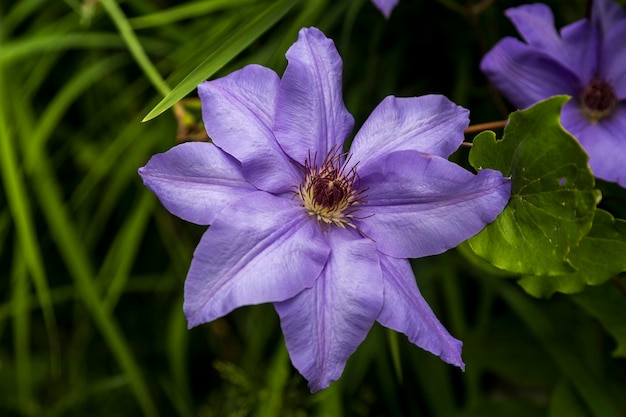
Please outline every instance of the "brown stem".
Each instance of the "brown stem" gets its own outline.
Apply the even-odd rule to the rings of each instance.
[[[497,121],[478,124],[472,125],[465,129],[464,133],[467,134],[479,132],[485,130],[489,130],[503,128],[509,120],[503,120],[501,121]]]

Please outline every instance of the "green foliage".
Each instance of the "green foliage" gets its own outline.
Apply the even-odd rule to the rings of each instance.
[[[470,261],[474,253],[487,261],[482,267],[488,269],[494,266],[509,273],[524,275],[518,282],[529,294],[538,297],[550,297],[554,292],[571,293],[581,292],[587,285],[598,285],[626,270],[626,221],[615,218],[606,210],[595,210],[600,194],[594,187],[594,179],[588,166],[586,155],[580,146],[559,124],[559,112],[567,97],[553,97],[524,110],[512,113],[501,140],[496,140],[494,132],[486,131],[477,136],[469,156],[470,163],[477,169],[492,168],[500,171],[512,179],[512,193],[510,202],[498,219],[469,241],[464,250]]]
[[[476,137],[468,160],[475,169],[493,168],[500,171],[512,181],[511,200],[501,215],[488,227],[468,242],[472,250],[498,268],[521,274],[552,275],[572,272],[574,268],[566,257],[572,248],[576,246],[590,229],[599,195],[594,189],[594,178],[587,164],[587,156],[578,143],[559,124],[559,115],[561,107],[568,98],[554,97],[537,104],[528,109],[512,113],[501,140],[496,141],[494,132],[484,132]]]
[[[577,246],[573,247],[567,257],[577,271],[568,274],[551,276],[540,276],[536,275],[526,276],[520,279],[519,283],[528,293],[538,297],[548,297],[556,291],[567,293],[578,293],[587,285],[600,285],[617,274],[626,271],[626,259],[623,255],[626,251],[626,221],[614,218],[611,214],[603,210],[597,210],[594,218],[592,227],[588,234],[583,238]]]
[[[258,38],[286,14],[298,1],[294,0],[277,0],[269,7],[265,9],[246,24],[221,45],[175,87],[171,92],[165,91],[166,95],[157,105],[142,121],[147,121],[164,112],[189,93],[199,84],[210,77]]]
[[[512,178],[512,197],[508,206],[496,221],[461,247],[468,260],[485,271],[497,276],[522,275],[518,283],[528,293],[536,297],[550,297],[556,292],[571,294],[583,291],[589,286],[597,286],[611,279],[622,289],[622,294],[608,286],[590,289],[575,297],[574,301],[599,320],[618,343],[615,355],[623,356],[626,342],[622,317],[625,313],[624,286],[614,277],[626,270],[626,221],[614,218],[609,212],[596,208],[597,197],[591,172],[586,165],[586,155],[573,139],[558,124],[558,115],[565,98],[553,97],[526,110],[512,113],[502,139],[496,142],[493,132],[484,132],[476,137],[469,158],[470,162],[476,169],[491,168],[499,170]],[[560,344],[547,334],[557,330],[541,327],[542,320],[538,315],[528,322],[553,354],[568,372],[575,372],[570,381],[580,392],[596,415],[618,415],[617,406],[603,409],[602,393],[591,394],[592,389],[580,381],[591,376],[570,358],[570,364],[564,362],[569,355],[557,352]],[[552,411],[577,407],[555,400]],[[558,395],[570,395],[562,385]],[[516,302],[524,303],[520,297]],[[570,413],[580,413],[577,409]]]

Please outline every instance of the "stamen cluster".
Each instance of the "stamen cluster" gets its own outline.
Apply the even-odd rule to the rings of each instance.
[[[618,100],[613,87],[608,82],[594,77],[590,82],[586,89],[582,92],[581,99],[584,110],[591,122],[595,122],[609,115],[615,106]]]
[[[347,171],[342,163],[342,155],[334,150],[331,150],[318,167],[315,156],[309,156],[304,166],[304,179],[296,192],[310,216],[315,216],[318,221],[330,225],[336,225],[344,229],[346,225],[356,228],[352,221],[353,215],[358,209],[357,205],[364,202],[364,190],[359,190],[358,184],[359,180],[355,165]]]

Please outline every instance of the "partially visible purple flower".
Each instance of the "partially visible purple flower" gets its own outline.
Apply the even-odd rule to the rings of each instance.
[[[287,52],[288,65],[282,78],[267,68],[252,64],[221,79],[203,83],[198,88],[203,107],[203,118],[212,143],[186,142],[152,158],[138,173],[170,212],[191,222],[210,226],[197,247],[185,285],[184,311],[190,327],[216,319],[241,306],[269,302],[275,303],[292,363],[308,381],[311,391],[324,389],[341,375],[346,362],[376,322],[407,335],[411,342],[462,368],[461,343],[447,332],[420,294],[408,259],[441,253],[476,234],[502,211],[510,196],[510,181],[496,171],[484,170],[475,175],[446,159],[463,142],[463,132],[468,123],[468,112],[440,95],[415,98],[386,97],[358,132],[347,155],[343,153],[343,144],[353,128],[353,119],[344,106],[341,88],[342,61],[332,41],[316,28],[301,29],[298,40]]]
[[[481,68],[493,84],[514,104],[520,108],[524,108],[553,95],[566,94],[573,97],[563,108],[561,114],[561,123],[581,144],[590,157],[590,166],[596,177],[626,186],[626,81],[626,12],[612,0],[594,0],[590,19],[583,19],[564,27],[557,34],[551,10],[545,4],[531,4],[508,9],[506,13],[526,42],[509,37],[503,39],[482,59]]]
[[[391,13],[396,6],[399,0],[372,0],[372,2],[381,12],[386,18],[389,18]]]

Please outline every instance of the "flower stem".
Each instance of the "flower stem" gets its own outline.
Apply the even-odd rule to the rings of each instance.
[[[497,121],[478,124],[469,126],[464,132],[465,134],[474,133],[489,129],[489,130],[494,129],[503,128],[509,120],[500,120],[502,121]]]

